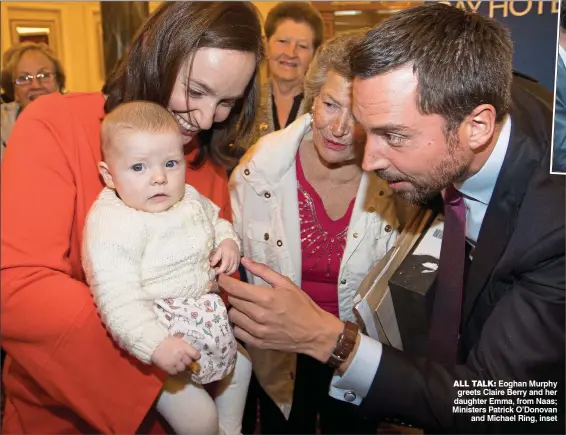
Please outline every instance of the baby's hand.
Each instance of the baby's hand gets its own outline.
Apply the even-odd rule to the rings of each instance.
[[[164,341],[160,343],[153,353],[151,359],[153,363],[171,375],[175,375],[186,370],[194,361],[200,359],[200,354],[198,350],[182,339],[178,337],[167,337]]]
[[[223,273],[230,274],[234,273],[237,269],[240,261],[240,254],[238,246],[234,240],[230,239],[224,239],[219,245],[217,249],[212,256],[210,261],[211,267],[215,268],[217,274]]]

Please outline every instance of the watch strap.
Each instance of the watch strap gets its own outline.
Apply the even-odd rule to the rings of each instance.
[[[355,346],[359,328],[357,324],[346,320],[342,333],[339,336],[336,344],[326,364],[334,368],[338,368],[343,363],[347,360]]]

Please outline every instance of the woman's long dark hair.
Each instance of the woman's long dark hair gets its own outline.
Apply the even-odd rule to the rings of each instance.
[[[229,169],[234,167],[238,160],[237,143],[245,143],[251,134],[259,100],[259,66],[264,54],[261,33],[261,23],[256,7],[249,2],[213,2],[179,1],[175,2],[165,2],[152,14],[136,36],[129,50],[116,66],[104,86],[103,91],[107,96],[104,112],[108,113],[121,103],[136,100],[146,100],[168,107],[174,84],[180,69],[191,55],[199,48],[219,48],[253,53],[256,58],[256,68],[243,97],[232,110],[225,122],[213,125],[210,131],[204,131],[199,134],[199,151],[191,166],[198,167],[208,157],[215,163]],[[239,72],[231,71],[226,74]]]

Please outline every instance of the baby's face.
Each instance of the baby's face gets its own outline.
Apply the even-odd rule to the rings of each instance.
[[[114,139],[113,147],[106,160],[113,184],[120,198],[127,206],[139,210],[153,213],[165,211],[182,199],[185,191],[185,175],[186,167],[183,151],[182,138],[178,131],[153,133],[147,132],[130,132],[122,133]]]

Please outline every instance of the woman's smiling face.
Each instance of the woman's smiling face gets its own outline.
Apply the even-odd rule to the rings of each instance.
[[[226,120],[235,104],[243,95],[253,75],[256,65],[255,54],[247,52],[214,48],[199,48],[194,55],[189,57],[178,73],[169,102],[168,108],[176,117],[183,135],[184,144],[188,144],[200,131],[210,129],[213,123],[218,123]]]

